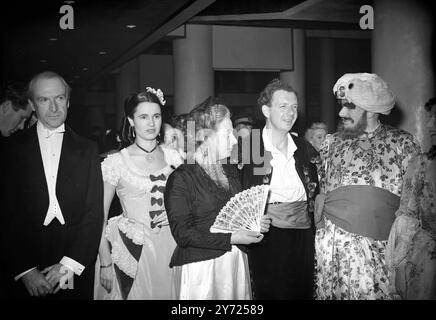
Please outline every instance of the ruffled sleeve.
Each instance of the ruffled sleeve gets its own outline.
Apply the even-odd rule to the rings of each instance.
[[[115,186],[117,185],[121,176],[120,162],[121,160],[120,153],[110,154],[101,164],[102,171],[103,181]]]

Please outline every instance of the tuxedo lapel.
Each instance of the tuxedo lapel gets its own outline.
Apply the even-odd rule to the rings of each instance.
[[[68,193],[70,189],[68,186],[74,180],[74,176],[75,168],[80,165],[80,146],[77,141],[71,129],[66,126],[66,128],[63,139],[56,183],[56,195],[58,199],[60,205],[62,210],[62,204],[65,197],[68,197]]]
[[[29,183],[42,199],[47,199],[47,208],[49,203],[48,188],[44,168],[41,152],[40,145],[38,138],[36,128],[36,124],[28,130],[30,131],[26,144],[25,151],[27,173],[25,178],[28,179]]]

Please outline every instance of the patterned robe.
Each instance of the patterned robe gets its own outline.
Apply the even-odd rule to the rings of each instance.
[[[401,199],[400,207],[396,213],[397,218],[392,227],[387,249],[386,260],[391,272],[391,287],[393,292],[403,299],[436,299],[436,159],[431,157],[427,154],[421,154],[412,160],[411,159],[404,181],[403,193]]]
[[[351,139],[343,139],[337,134],[328,135],[320,150],[321,160],[318,167],[320,178],[321,193],[327,193],[343,186],[358,185],[367,185],[382,188],[398,196],[402,194],[403,180],[409,160],[420,151],[419,145],[412,135],[402,130],[381,124],[374,132]],[[380,241],[357,234],[348,232],[325,218],[325,227],[317,230],[315,242],[316,256],[316,299],[387,299],[391,298],[388,281],[389,277],[385,261],[385,252],[387,241]]]

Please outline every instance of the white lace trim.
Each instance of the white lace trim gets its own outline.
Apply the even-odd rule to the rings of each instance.
[[[126,149],[110,155],[102,162],[101,166],[103,178],[103,181],[107,182],[114,186],[118,185],[120,179],[122,179],[145,192],[150,192],[151,189],[157,182],[151,182],[149,178],[150,174],[156,175],[163,174],[167,177],[173,171],[172,167],[176,168],[183,163],[183,159],[179,153],[175,150],[161,146],[165,156],[165,160],[168,165],[155,173],[149,173],[141,172],[132,164]],[[166,181],[162,183],[165,185]]]
[[[137,270],[137,265],[138,263],[125,246],[122,241],[119,234],[119,230],[122,232],[137,245],[145,245],[147,239],[145,229],[143,225],[139,223],[122,216],[116,216],[108,220],[108,224],[105,231],[105,236],[112,246],[111,257],[114,264],[115,264],[130,277],[135,278]]]
[[[108,157],[102,162],[101,167],[102,171],[103,181],[106,182],[110,183],[112,185],[116,186],[121,176],[120,169],[122,161],[121,157],[119,152],[106,156]]]
[[[121,270],[131,278],[135,278],[138,266],[138,262],[132,257],[124,245],[118,242],[114,242],[112,245],[112,249],[111,256],[113,263],[117,265],[119,268]]]

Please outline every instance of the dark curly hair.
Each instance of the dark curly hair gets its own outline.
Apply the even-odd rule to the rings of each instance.
[[[7,101],[11,101],[12,107],[15,111],[26,110],[28,106],[28,98],[25,86],[17,84],[6,84],[0,88],[0,103],[1,104]]]
[[[261,109],[263,105],[266,105],[270,107],[271,105],[272,98],[274,93],[279,90],[282,90],[293,93],[298,97],[297,93],[296,92],[293,88],[293,87],[286,83],[276,78],[272,80],[271,80],[261,93],[257,101],[258,107]]]

